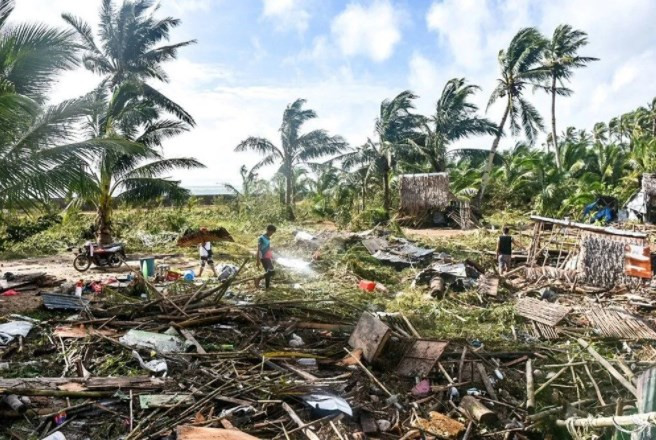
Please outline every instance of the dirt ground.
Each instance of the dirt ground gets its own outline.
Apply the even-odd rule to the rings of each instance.
[[[64,254],[60,255],[16,260],[0,260],[0,275],[9,272],[17,275],[44,272],[48,275],[71,282],[81,280],[85,282],[100,281],[126,274],[130,272],[139,270],[139,255],[129,256],[131,259],[127,261],[127,265],[117,269],[92,267],[85,272],[81,273],[75,270],[72,263],[74,258],[73,254]],[[28,291],[20,291],[18,296],[0,296],[0,315],[12,313],[28,313],[41,307],[42,301],[38,294],[40,290],[30,290]],[[171,256],[158,259],[158,263],[168,264],[175,269],[197,269],[197,262],[191,258],[179,256]],[[57,291],[57,288],[48,288],[42,290]]]

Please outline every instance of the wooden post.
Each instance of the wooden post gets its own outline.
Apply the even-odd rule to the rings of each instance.
[[[495,400],[499,400],[493,387],[490,381],[485,368],[481,363],[476,363],[476,367],[487,391],[491,398]]]
[[[477,399],[471,396],[464,396],[460,403],[460,408],[473,419],[484,424],[494,424],[498,419],[497,414],[490,410]]]
[[[532,365],[532,360],[528,359],[526,363],[526,377],[527,399],[526,404],[527,410],[532,411],[535,407],[535,393],[533,372]]]

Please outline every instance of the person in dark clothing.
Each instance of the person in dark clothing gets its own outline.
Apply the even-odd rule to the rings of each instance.
[[[503,230],[503,234],[499,238],[496,251],[496,256],[498,264],[499,274],[503,274],[509,270],[511,262],[512,249],[513,243],[513,239],[509,232],[509,228],[504,226]]]
[[[255,286],[259,287],[261,280],[265,279],[265,288],[270,288],[271,279],[274,275],[273,256],[271,248],[271,237],[276,231],[276,227],[271,224],[266,227],[266,232],[259,237],[258,242],[258,246],[256,259],[258,268],[262,265],[265,270],[265,274],[255,279]]]

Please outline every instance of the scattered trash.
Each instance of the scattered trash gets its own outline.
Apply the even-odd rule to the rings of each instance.
[[[360,289],[365,291],[370,292],[374,291],[376,288],[376,283],[372,281],[364,280],[360,280],[358,286]]]
[[[134,348],[147,349],[155,350],[161,353],[174,353],[184,351],[189,345],[187,342],[178,336],[167,334],[162,334],[132,329],[119,339],[120,342]]]
[[[291,338],[288,342],[288,345],[293,348],[296,348],[301,347],[305,345],[305,343],[301,337],[295,334],[292,334]]]
[[[386,432],[390,430],[392,426],[391,422],[387,420],[381,419],[375,421],[380,432]]]
[[[33,323],[24,321],[11,321],[7,323],[0,324],[0,345],[6,345],[13,341],[17,336],[26,337],[34,325]]]
[[[88,306],[89,301],[86,299],[71,295],[67,295],[47,293],[42,293],[41,295],[44,306],[48,309],[75,310],[81,310]]]
[[[60,431],[56,431],[56,432],[43,438],[42,440],[67,440],[64,434],[63,435]]]
[[[431,389],[430,380],[426,379],[423,379],[413,387],[411,391],[413,395],[418,397],[428,395],[431,391]]]
[[[4,291],[0,296],[10,297],[11,296],[15,296],[19,295],[19,292],[15,290],[11,289]]]
[[[425,419],[418,417],[416,419],[413,423],[414,426],[430,434],[438,436],[442,438],[455,439],[465,430],[464,424],[445,415],[434,411],[429,412],[430,419]]]
[[[144,362],[142,358],[136,350],[132,350],[132,355],[139,363],[141,367],[156,374],[166,372],[168,368],[166,361],[161,359],[156,359],[146,362]]]
[[[308,405],[314,409],[324,411],[322,412],[331,413],[337,411],[341,412],[349,416],[353,415],[351,407],[343,398],[327,393],[314,393],[301,397]]]

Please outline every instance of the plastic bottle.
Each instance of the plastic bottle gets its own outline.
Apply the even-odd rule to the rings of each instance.
[[[82,296],[82,291],[84,287],[84,283],[83,280],[80,280],[76,283],[75,288],[75,296],[80,297]]]

